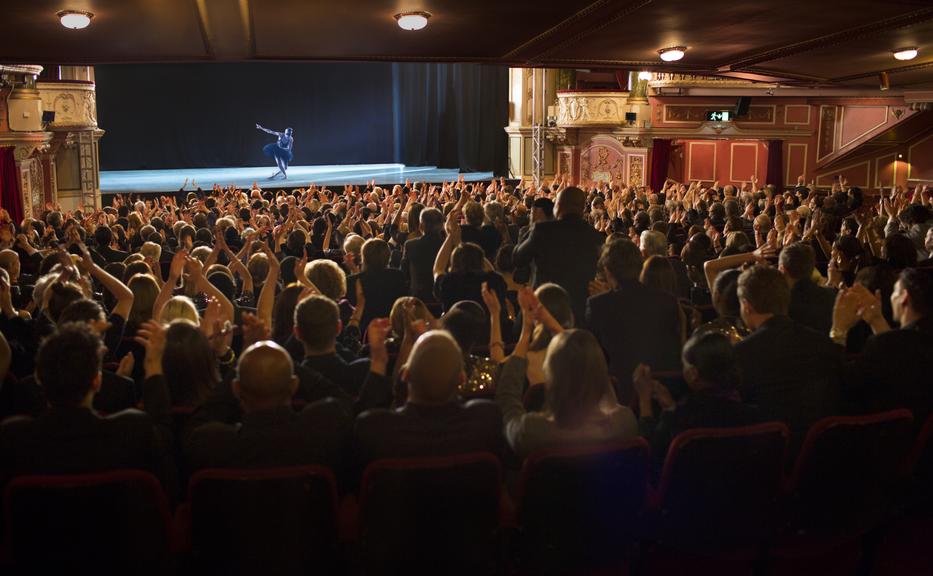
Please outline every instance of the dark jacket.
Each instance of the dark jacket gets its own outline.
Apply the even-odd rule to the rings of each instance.
[[[85,407],[52,407],[35,418],[17,417],[9,419],[0,426],[0,485],[15,476],[30,474],[80,474],[127,468],[149,470],[161,479],[168,493],[174,493],[174,468],[171,458],[171,422],[167,387],[162,376],[147,378],[143,385],[145,412],[131,409],[104,417]]]
[[[826,334],[822,334],[795,322],[787,316],[774,316],[735,346],[737,359],[742,373],[742,383],[739,390],[744,402],[759,406],[764,419],[786,422],[798,441],[810,425],[819,419],[836,413],[842,367],[842,348],[835,345]]]
[[[384,458],[429,457],[483,451],[501,455],[503,444],[501,413],[495,403],[485,400],[475,400],[465,403],[455,402],[440,406],[423,406],[409,403],[395,410],[373,410],[362,413],[357,419],[355,428],[356,450],[359,465],[363,468],[370,462]]]
[[[599,253],[606,237],[580,217],[569,217],[559,220],[540,222],[533,226],[527,238],[517,245],[513,254],[514,263],[517,268],[533,264],[531,282],[534,288],[548,282],[556,283],[569,292],[577,324],[581,323],[585,310],[589,283],[596,276]]]
[[[358,279],[362,284],[365,301],[362,318],[360,324],[360,329],[364,334],[370,321],[375,318],[389,317],[393,305],[398,298],[405,296],[408,292],[406,276],[402,271],[390,268],[377,270],[367,270],[351,276],[347,279],[347,298],[354,308],[357,304],[356,299],[356,283]]]
[[[617,380],[616,392],[620,403],[628,404],[633,400],[632,375],[639,362],[648,365],[656,372],[680,369],[681,327],[680,310],[676,299],[671,295],[632,279],[623,279],[615,290],[590,298],[587,302],[586,325],[599,341],[607,356],[610,372]]]
[[[913,411],[916,425],[920,426],[933,410],[933,316],[929,316],[898,330],[893,330],[869,337],[861,354],[847,365],[845,395],[852,409],[859,412],[876,412],[905,407]]]
[[[425,301],[433,301],[433,291],[434,283],[433,268],[436,257],[444,241],[444,236],[440,234],[432,234],[407,241],[404,246],[404,252],[401,263],[401,271],[408,276],[409,293]]]
[[[788,316],[796,322],[823,334],[828,335],[832,325],[832,318],[836,295],[836,291],[831,288],[820,286],[807,279],[796,282],[791,291],[791,297]]]

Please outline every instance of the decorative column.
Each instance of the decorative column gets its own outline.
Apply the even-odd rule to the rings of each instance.
[[[18,169],[25,217],[35,217],[42,213],[45,202],[54,198],[54,189],[51,195],[47,195],[47,179],[54,187],[54,172],[47,175],[48,170],[43,167],[44,154],[49,151],[53,134],[45,131],[42,119],[42,102],[35,80],[42,71],[42,66],[26,65],[0,65],[0,146],[15,146],[14,155]]]
[[[539,69],[536,74],[532,68],[509,68],[509,124],[505,129],[509,139],[509,177],[529,180],[532,175],[532,157],[534,152],[532,143],[533,127],[534,123],[539,122],[547,127],[549,116],[556,116],[557,90],[559,70],[553,69]],[[545,145],[543,173],[545,177],[553,177],[556,169],[556,148],[550,137]],[[537,91],[547,104],[543,110],[533,110],[533,94]]]

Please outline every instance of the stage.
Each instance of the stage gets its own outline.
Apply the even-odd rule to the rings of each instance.
[[[155,193],[178,192],[187,177],[189,190],[193,189],[192,181],[206,190],[216,183],[224,186],[233,184],[242,188],[251,187],[254,181],[264,188],[295,188],[307,186],[313,183],[319,185],[365,184],[373,180],[380,185],[403,184],[406,180],[437,183],[456,180],[460,174],[457,169],[440,169],[436,167],[409,167],[402,164],[365,164],[361,165],[291,166],[288,170],[288,180],[283,180],[280,176],[273,180],[268,179],[277,169],[273,165],[258,167],[156,170],[100,171],[100,188],[102,194],[131,193]],[[465,179],[469,181],[489,180],[494,176],[491,172],[464,173]]]

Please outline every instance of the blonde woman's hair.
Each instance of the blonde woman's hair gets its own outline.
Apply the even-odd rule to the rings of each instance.
[[[150,258],[154,262],[159,262],[161,255],[162,249],[160,245],[153,242],[146,241],[140,248],[139,253],[146,257]]]
[[[156,300],[160,290],[159,286],[155,278],[150,274],[136,274],[131,277],[127,283],[128,287],[134,293],[134,301],[128,318],[127,323],[133,325],[138,325],[152,319],[153,309]]]
[[[325,296],[336,302],[345,297],[347,290],[347,284],[345,274],[338,264],[330,260],[320,259],[307,264],[304,272],[308,278],[321,292]]]
[[[174,296],[166,302],[161,312],[159,320],[163,323],[169,323],[178,320],[185,320],[193,323],[199,326],[200,318],[197,309],[192,299],[186,296]]]
[[[574,329],[565,331],[554,336],[549,344],[543,366],[547,385],[546,390],[547,404],[557,426],[561,428],[571,428],[581,425],[589,415],[598,410],[606,399],[614,396],[611,390],[609,373],[604,354],[594,335],[584,330]]]

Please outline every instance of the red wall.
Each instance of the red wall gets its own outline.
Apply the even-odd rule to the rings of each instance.
[[[767,176],[767,163],[768,155],[766,143],[756,140],[741,140],[684,139],[674,141],[674,154],[682,155],[682,173],[669,175],[680,181],[688,181],[699,180],[710,183],[718,179],[722,185],[732,183],[739,184],[757,176],[760,182],[764,183]]]

